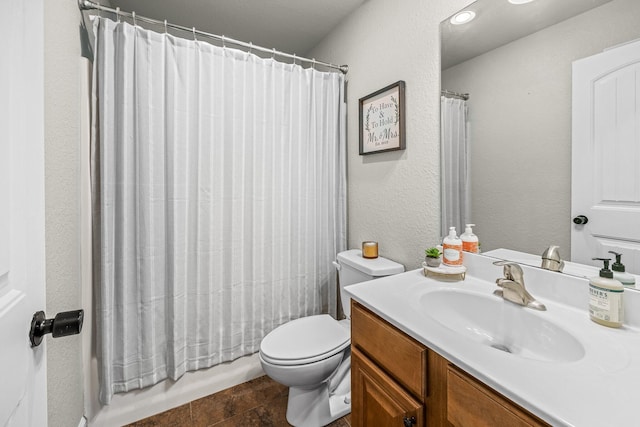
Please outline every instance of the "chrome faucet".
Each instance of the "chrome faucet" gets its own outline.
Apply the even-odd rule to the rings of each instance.
[[[494,291],[494,294],[504,299],[523,306],[538,310],[545,311],[546,307],[538,301],[527,291],[525,287],[522,268],[517,263],[508,261],[496,261],[492,264],[499,266],[503,266],[504,277],[496,279],[496,284],[502,288]]]
[[[559,246],[552,245],[546,249],[542,255],[542,261],[541,268],[553,271],[561,272],[564,266],[564,263],[561,259],[559,251]]]

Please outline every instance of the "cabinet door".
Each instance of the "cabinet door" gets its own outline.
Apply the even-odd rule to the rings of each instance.
[[[424,406],[410,395],[393,380],[382,371],[365,356],[356,349],[352,347],[352,407],[351,422],[353,427],[402,427],[407,426],[424,427]]]

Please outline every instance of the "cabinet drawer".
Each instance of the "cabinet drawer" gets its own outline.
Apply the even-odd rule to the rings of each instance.
[[[426,347],[406,335],[356,302],[352,300],[351,317],[352,345],[364,353],[386,371],[408,390],[421,399],[427,395],[427,351]]]
[[[549,426],[517,405],[471,377],[454,366],[449,365],[447,372],[447,407],[448,421],[457,427],[473,426],[478,427],[514,427],[537,426]]]

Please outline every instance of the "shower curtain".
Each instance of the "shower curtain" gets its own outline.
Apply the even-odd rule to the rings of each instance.
[[[167,378],[176,380],[187,371],[205,368],[258,351],[261,339],[276,326],[295,318],[326,312],[336,315],[336,273],[332,264],[337,252],[346,249],[346,195],[344,78],[341,74],[316,71],[199,41],[184,39],[97,17],[94,22],[95,41],[92,142],[97,345],[102,403],[108,403],[114,393],[145,387]]]
[[[441,96],[441,237],[448,235],[448,228],[454,225],[459,236],[464,230],[464,224],[470,221],[469,154],[468,113],[467,101],[461,99]]]

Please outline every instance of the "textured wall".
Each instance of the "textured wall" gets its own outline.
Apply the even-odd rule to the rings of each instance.
[[[439,164],[439,22],[471,2],[470,0],[397,0],[369,0],[345,20],[322,42],[307,55],[336,63],[349,65],[348,82],[348,244],[350,248],[358,248],[363,240],[378,240],[382,255],[404,264],[409,269],[418,267],[424,259],[424,249],[439,242],[440,197]],[[362,156],[358,155],[358,107],[360,98],[399,80],[406,81],[406,150]]]
[[[484,251],[502,247],[540,254],[551,244],[560,245],[562,257],[569,258],[571,237],[571,62],[592,55],[608,47],[640,37],[640,27],[636,24],[640,12],[640,3],[636,0],[616,0],[595,9],[445,70],[442,75],[443,86],[450,90],[470,93],[472,202],[471,212]]]
[[[45,5],[45,152],[46,258],[47,316],[52,317],[58,312],[81,308],[80,268],[79,171],[79,64],[80,53],[79,30],[80,14],[76,0],[46,0]],[[55,340],[47,337],[48,365],[48,417],[50,426],[77,426],[83,414],[82,363],[81,339],[78,335]]]

